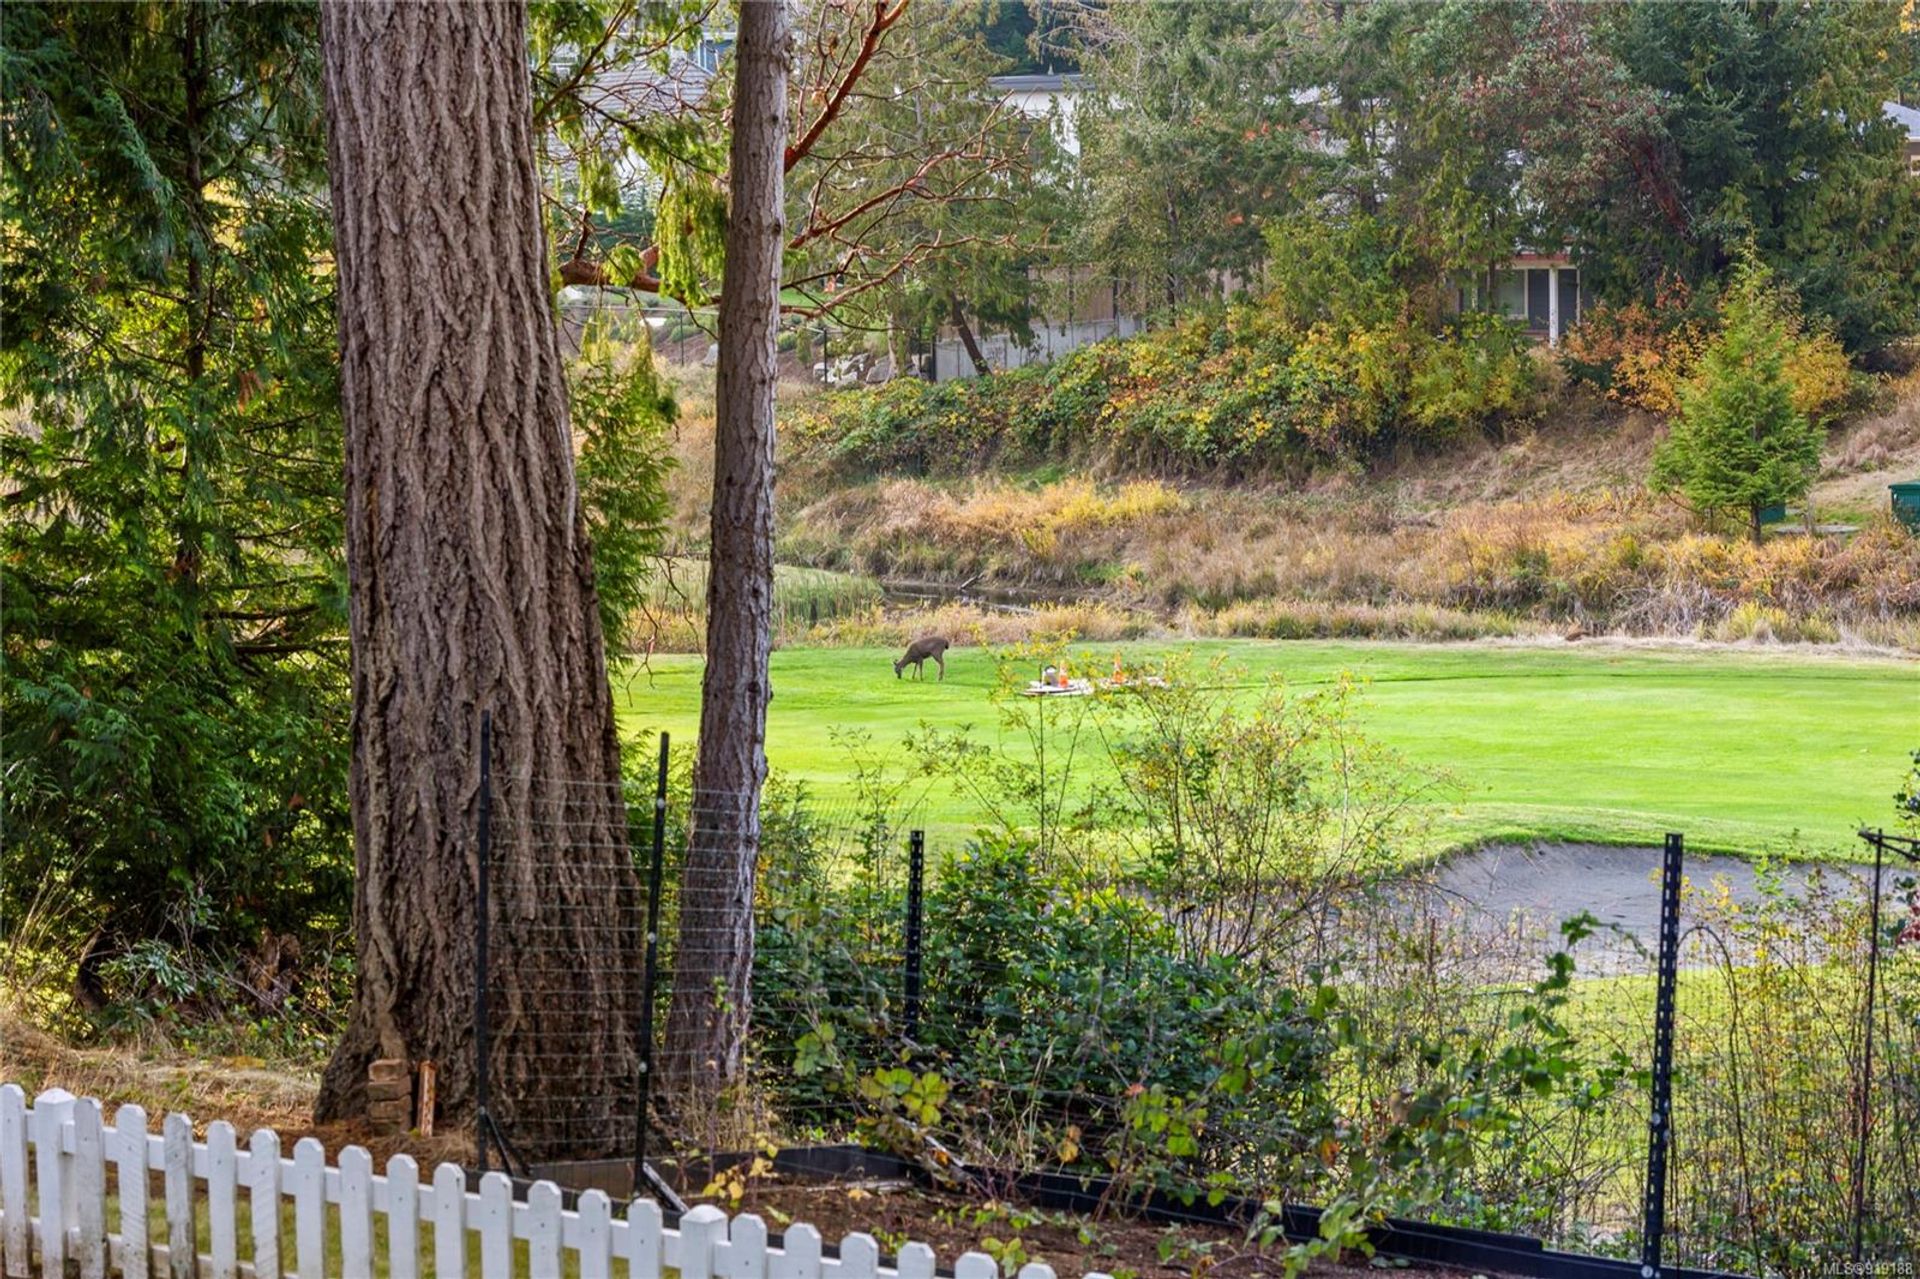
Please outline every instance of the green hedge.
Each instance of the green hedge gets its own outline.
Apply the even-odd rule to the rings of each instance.
[[[1168,328],[1080,348],[1052,364],[1030,366],[978,379],[932,384],[909,379],[829,397],[793,423],[803,447],[835,464],[859,471],[956,471],[992,462],[1017,465],[1064,459],[1119,458],[1129,469],[1174,472],[1259,470],[1322,458],[1363,456],[1402,443],[1440,440],[1533,414],[1538,382],[1522,336],[1497,318],[1467,315],[1437,332],[1415,323],[1341,327],[1324,321],[1303,329],[1267,303],[1249,302],[1197,311]]]

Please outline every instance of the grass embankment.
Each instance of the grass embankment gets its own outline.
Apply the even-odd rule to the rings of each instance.
[[[785,560],[879,576],[1076,593],[1087,601],[1144,609],[1202,633],[1273,638],[1468,638],[1574,625],[1629,635],[1920,646],[1920,542],[1887,516],[1887,482],[1920,476],[1920,386],[1833,434],[1812,509],[1825,531],[1809,536],[1800,523],[1780,527],[1759,547],[1737,535],[1709,532],[1679,506],[1650,496],[1643,484],[1662,425],[1651,415],[1578,400],[1559,405],[1551,422],[1500,443],[1468,439],[1427,455],[1325,469],[1288,484],[1273,478],[1121,478],[1099,485],[1049,467],[926,474],[848,473],[795,466],[779,542]]]
[[[1781,526],[1758,548],[1736,533],[1711,533],[1685,511],[1646,492],[1651,452],[1666,429],[1660,417],[1576,392],[1554,392],[1537,421],[1368,458],[1271,471],[1156,470],[1151,451],[1112,452],[1077,463],[954,453],[927,465],[851,467],[836,458],[830,437],[790,428],[859,401],[796,387],[784,399],[777,555],[785,562],[873,577],[1068,598],[1080,633],[1099,639],[1140,637],[1166,625],[1187,634],[1284,639],[1384,638],[1450,640],[1582,629],[1640,636],[1920,647],[1920,541],[1888,520],[1887,483],[1920,478],[1920,374],[1911,374],[1871,395],[1872,404],[1831,431],[1811,506],[1822,533]],[[680,376],[679,466],[669,479],[679,551],[700,553],[712,476],[709,373]],[[804,642],[889,642],[917,624],[897,610]],[[683,638],[668,635],[654,649],[688,650]]]
[[[1681,830],[1696,850],[1744,853],[1850,849],[1855,828],[1882,819],[1920,727],[1920,666],[1896,659],[1822,657],[1700,648],[1461,646],[1302,642],[1201,641],[1188,646],[1199,663],[1219,653],[1245,672],[1239,682],[1249,693],[1271,675],[1299,688],[1325,686],[1347,670],[1368,682],[1361,718],[1372,734],[1417,765],[1448,770],[1461,789],[1435,826],[1441,847],[1530,838],[1630,844],[1658,843],[1665,830]],[[1025,756],[1026,739],[1001,733],[993,661],[977,648],[951,651],[945,683],[894,680],[891,649],[792,649],[775,653],[768,741],[772,768],[830,803],[850,799],[848,759],[834,734],[862,731],[887,748],[923,724],[952,729],[971,724],[981,740]],[[688,743],[697,725],[701,662],[693,657],[655,656],[649,667],[618,670],[614,690],[625,732],[666,730]],[[967,803],[942,788],[919,789],[915,819],[952,839],[980,817]],[[1136,670],[1171,651],[1165,642],[1086,646],[1090,667],[1103,672],[1116,651]]]

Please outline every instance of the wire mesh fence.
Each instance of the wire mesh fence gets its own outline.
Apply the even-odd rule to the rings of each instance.
[[[1608,928],[1483,909],[1408,877],[1314,898],[1284,886],[1239,884],[1213,914],[1255,913],[1276,926],[1228,930],[1110,866],[1066,864],[1005,833],[926,846],[894,793],[823,801],[799,791],[696,793],[689,765],[663,752],[657,775],[629,783],[504,780],[497,807],[515,818],[494,835],[486,997],[480,1011],[502,1151],[521,1164],[625,1167],[652,1160],[687,1187],[746,1172],[769,1148],[856,1142],[910,1158],[936,1179],[991,1179],[1008,1169],[1062,1168],[1100,1181],[1103,1208],[1119,1212],[1149,1196],[1265,1200],[1415,1204],[1428,1221],[1531,1234],[1562,1247],[1641,1258],[1654,1221],[1663,1264],[1785,1274],[1853,1255],[1887,1260],[1919,1249],[1920,947],[1901,947],[1871,964],[1874,926],[1889,939],[1912,880],[1887,873],[1887,909],[1875,913],[1864,876],[1843,871],[1765,881],[1757,900],[1694,882],[1674,902],[1670,1107],[1659,1107],[1659,919]],[[614,818],[626,834],[615,861],[584,861]],[[1666,1114],[1668,1173],[1650,1170],[1654,1111]],[[1871,1062],[1865,1033],[1869,974],[1880,981]]]

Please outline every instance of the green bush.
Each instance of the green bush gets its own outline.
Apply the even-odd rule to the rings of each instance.
[[[977,379],[936,384],[907,380],[836,396],[799,415],[795,433],[813,454],[854,471],[963,471],[993,461],[1018,465],[1098,458],[1124,459],[1127,469],[1175,473],[1264,471],[1330,457],[1354,456],[1488,428],[1532,413],[1536,377],[1522,340],[1508,324],[1472,315],[1435,333],[1414,319],[1361,323],[1322,318],[1305,325],[1274,300],[1201,309],[1166,329],[1083,347],[1048,365],[1034,365]]]
[[[1429,926],[1374,890],[1410,781],[1355,734],[1351,689],[1294,697],[1277,688],[1252,708],[1235,705],[1216,669],[1049,713],[1017,695],[1003,700],[1002,738],[1028,736],[1036,759],[1084,760],[1106,791],[1082,807],[1061,777],[960,736],[925,734],[911,744],[910,776],[935,775],[990,795],[994,821],[933,869],[925,905],[924,996],[916,1027],[903,1022],[901,929],[907,903],[883,815],[880,756],[863,754],[860,836],[851,858],[836,868],[816,844],[779,837],[763,846],[765,900],[754,962],[754,1061],[779,1118],[829,1140],[837,1134],[887,1146],[939,1173],[953,1157],[985,1167],[1061,1167],[1114,1177],[1122,1202],[1155,1191],[1188,1199],[1225,1193],[1325,1202],[1340,1225],[1318,1248],[1354,1247],[1383,1213],[1422,1209],[1454,1214],[1468,1189],[1492,1175],[1531,1193],[1565,1178],[1550,1158],[1517,1171],[1503,1152],[1549,1109],[1578,1091],[1586,1105],[1620,1084],[1619,1072],[1575,1061],[1569,1034],[1553,1020],[1571,973],[1562,959],[1535,988],[1492,1005],[1437,986]],[[1115,807],[1138,810],[1145,843],[1115,857]],[[1031,664],[1004,654],[1011,679]],[[1472,1210],[1492,1222],[1505,1205]],[[1336,792],[1344,823],[1329,821]]]

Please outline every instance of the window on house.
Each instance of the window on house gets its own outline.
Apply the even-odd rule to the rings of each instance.
[[[1492,309],[1503,316],[1517,320],[1524,320],[1527,313],[1525,272],[1506,270],[1495,273],[1493,305]]]
[[[1562,332],[1578,322],[1580,304],[1579,299],[1579,274],[1577,270],[1563,268],[1559,273],[1559,318]]]
[[[1526,272],[1526,313],[1529,329],[1545,331],[1548,326],[1550,304],[1550,273],[1547,269],[1531,268]]]

